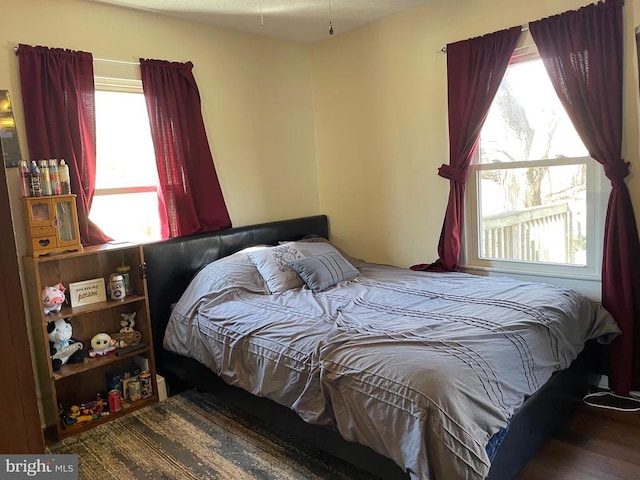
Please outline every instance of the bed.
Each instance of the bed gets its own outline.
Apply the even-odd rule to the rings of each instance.
[[[608,342],[620,331],[606,312],[574,291],[550,286],[455,273],[435,274],[364,262],[336,249],[328,240],[328,221],[324,215],[238,228],[146,245],[144,249],[158,370],[170,380],[174,378],[227,394],[231,402],[382,478],[512,478],[587,391],[596,341]],[[283,263],[295,267],[282,270]]]

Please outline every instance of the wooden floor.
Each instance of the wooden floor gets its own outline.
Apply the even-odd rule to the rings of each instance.
[[[630,480],[640,479],[640,412],[626,413],[581,405],[563,430],[556,434],[525,467],[516,480],[608,480],[621,479]]]

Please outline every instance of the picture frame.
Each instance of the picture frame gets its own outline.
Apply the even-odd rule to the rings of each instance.
[[[2,146],[3,159],[5,167],[17,167],[22,158],[12,105],[10,95],[8,90],[0,90],[0,142]]]
[[[105,301],[107,300],[106,295],[105,281],[103,277],[89,280],[69,283],[69,294],[71,307],[75,307],[82,306]]]

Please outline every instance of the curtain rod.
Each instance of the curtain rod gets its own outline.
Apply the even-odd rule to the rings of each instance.
[[[528,25],[525,25],[521,27],[521,32],[524,32],[529,30],[529,29]],[[446,45],[439,50],[442,53],[446,53],[447,49]],[[517,50],[520,48],[516,48],[515,50]],[[520,49],[522,48],[524,47],[521,47]]]
[[[94,57],[93,60],[96,61],[114,63],[133,65],[138,65],[141,63],[137,62],[129,61],[118,60],[106,59]],[[13,49],[15,54],[18,55],[19,51],[19,47],[14,45]]]

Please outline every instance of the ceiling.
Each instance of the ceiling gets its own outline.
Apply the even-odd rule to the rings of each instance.
[[[311,43],[329,38],[329,24],[330,20],[335,35],[342,33],[406,9],[425,3],[431,0],[88,0],[93,2],[109,4],[173,16],[205,24],[288,40]]]

